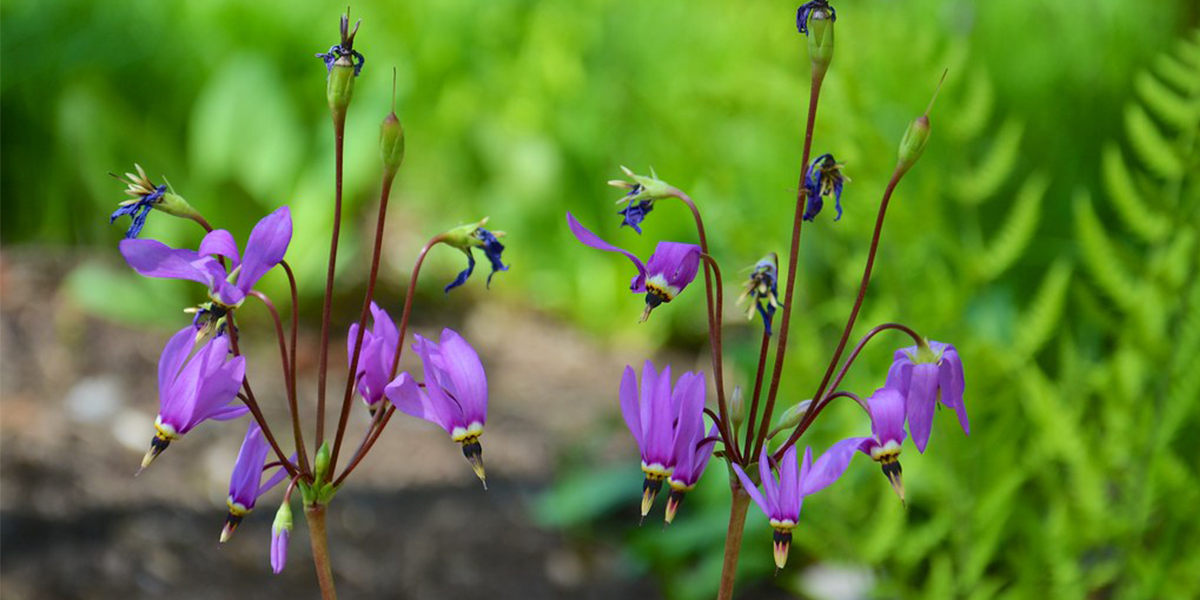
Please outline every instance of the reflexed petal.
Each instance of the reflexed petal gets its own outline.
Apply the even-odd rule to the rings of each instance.
[[[208,417],[209,420],[224,421],[232,420],[249,413],[249,408],[244,405],[236,405],[232,406],[228,406],[212,411]]]
[[[662,275],[669,285],[682,289],[692,282],[698,273],[701,250],[698,245],[672,242],[659,242],[645,267],[648,276]]]
[[[903,395],[907,396],[911,377],[913,364],[906,355],[904,358],[895,360],[889,369],[885,384],[885,387],[896,390]]]
[[[414,335],[415,342],[414,347],[421,359],[426,381],[426,386],[423,391],[428,400],[444,419],[449,432],[455,427],[469,425],[463,419],[462,407],[455,398],[456,391],[452,389],[453,383],[446,373],[439,346],[421,335]]]
[[[763,496],[738,464],[733,464],[732,467],[746,492],[754,501],[768,518],[772,518],[773,507]]]
[[[637,256],[630,252],[607,243],[598,236],[581,225],[570,212],[567,212],[567,221],[572,232],[580,242],[591,247],[606,251],[621,253],[632,261],[639,273],[633,280],[631,284],[631,291],[638,292],[645,292],[644,284],[647,271],[646,267]]]
[[[257,422],[251,421],[235,463],[229,486],[229,496],[236,502],[241,504],[248,509],[253,507],[256,499],[264,461],[270,449],[269,444],[265,439]]]
[[[779,508],[780,516],[790,518],[794,521],[798,520],[800,510],[801,490],[799,478],[796,446],[793,445],[787,449],[779,466],[780,474]]]
[[[218,229],[208,233],[201,242],[198,254],[204,256],[213,255],[222,256],[230,259],[232,265],[230,269],[240,263],[240,257],[237,246],[232,235],[226,230]]]
[[[166,399],[170,397],[170,391],[173,382],[194,346],[195,340],[195,328],[189,325],[171,337],[165,346],[159,361],[158,372],[158,378],[160,401],[165,403]]]
[[[650,408],[650,420],[642,424],[646,429],[646,443],[643,459],[650,463],[661,463],[665,466],[672,466],[674,433],[674,423],[676,415],[671,412],[671,367],[667,365],[657,379],[652,404]]]
[[[281,466],[276,466],[274,471],[270,477],[258,487],[256,494],[256,498],[261,496],[280,483],[287,478],[287,471]],[[297,456],[294,452],[289,458],[289,462],[295,463]]]
[[[714,440],[699,445],[695,451],[695,461],[693,465],[688,483],[693,484],[697,482],[705,470],[708,463],[713,455],[716,441]],[[715,438],[718,433],[718,426],[714,423],[704,437]]]
[[[652,418],[651,413],[655,400],[655,393],[657,388],[658,372],[651,361],[646,360],[643,367],[640,389],[640,397],[639,408],[642,431],[640,438],[642,442],[641,448],[644,454],[649,438]]]
[[[685,373],[677,383],[672,398],[672,405],[678,407],[677,412],[673,450],[676,466],[680,466],[678,460],[685,457],[687,468],[691,468],[694,458],[696,445],[704,434],[703,423],[703,411],[706,393],[706,382],[702,374]]]
[[[403,413],[435,423],[450,433],[454,426],[446,404],[433,401],[424,389],[419,388],[416,382],[406,371],[385,388],[385,396]]]
[[[951,351],[944,354],[939,370],[940,401],[946,406],[954,410],[962,428],[966,434],[970,434],[967,412],[963,396],[965,385],[963,379],[962,367],[956,352]]]
[[[870,438],[860,437],[852,437],[840,441],[835,444],[820,457],[806,474],[800,484],[802,494],[806,496],[821,491],[833,483],[843,475],[855,453],[863,441]],[[808,449],[809,457],[812,449]]]
[[[867,400],[872,421],[872,432],[875,439],[881,444],[891,440],[902,442],[906,435],[904,425],[906,416],[905,409],[905,398],[900,392],[892,388],[885,387],[878,390]]]
[[[914,442],[918,449],[922,453],[927,445],[931,432],[939,380],[939,374],[937,365],[932,363],[913,364],[911,381],[906,400],[906,411],[908,426]]]
[[[245,254],[237,280],[237,288],[247,294],[264,274],[283,260],[292,235],[292,223],[289,207],[283,206],[258,222],[252,231],[246,245]]]
[[[245,365],[245,357],[239,356],[225,362],[226,355],[223,353],[217,354],[222,349],[218,346],[213,346],[207,359],[206,365],[209,369],[199,386],[195,404],[186,427],[190,430],[204,420],[212,418],[216,414],[225,414],[229,418],[235,418],[243,413],[232,414],[223,411],[235,399],[244,379]]]
[[[477,353],[462,337],[451,329],[446,328],[441,332],[440,342],[441,354],[450,378],[453,382],[462,411],[465,424],[470,424],[475,422],[484,423],[486,419],[488,392],[486,374]]]
[[[140,274],[147,277],[178,279],[194,281],[208,286],[212,284],[214,275],[221,271],[219,264],[210,257],[202,256],[194,251],[183,249],[173,249],[155,240],[145,239],[125,239],[120,242],[119,249],[129,265]]]
[[[773,519],[777,517],[779,513],[780,501],[780,487],[771,468],[769,459],[770,453],[764,444],[759,462],[759,467],[763,493],[766,501],[770,508],[768,512],[768,517]],[[784,468],[781,464],[780,469]]]
[[[623,373],[619,391],[620,402],[622,414],[629,429],[638,445],[640,450],[643,445],[643,434],[638,397],[639,392],[635,372],[631,366],[627,366]]]

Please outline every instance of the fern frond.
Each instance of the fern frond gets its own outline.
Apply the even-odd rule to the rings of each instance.
[[[1173,127],[1177,130],[1189,130],[1195,127],[1200,119],[1200,110],[1195,102],[1190,102],[1188,98],[1180,95],[1148,72],[1143,71],[1136,78],[1134,84],[1135,90],[1153,116],[1165,124]]]
[[[1022,357],[1029,357],[1035,354],[1058,330],[1067,297],[1073,266],[1067,259],[1060,257],[1045,275],[1034,298],[1020,319],[1018,329],[1014,341],[1015,352]]]
[[[1175,232],[1167,246],[1153,256],[1149,263],[1148,271],[1150,275],[1162,282],[1169,292],[1179,291],[1185,284],[1196,268],[1197,256],[1195,248],[1197,230],[1181,228]]]
[[[1160,177],[1170,180],[1178,179],[1183,173],[1182,161],[1172,148],[1172,143],[1162,133],[1146,112],[1138,104],[1130,104],[1126,106],[1125,117],[1126,132],[1135,151],[1144,164]]]
[[[1009,268],[1022,254],[1035,234],[1040,221],[1041,203],[1049,184],[1047,178],[1041,175],[1035,175],[1028,178],[1017,194],[1016,199],[1003,225],[993,241],[979,260],[978,268],[985,279],[993,279]]]
[[[1023,124],[1011,119],[1001,127],[983,160],[970,172],[956,176],[952,183],[952,191],[958,200],[967,205],[977,205],[995,194],[1010,176],[1019,157],[1019,147],[1023,132]]]
[[[994,107],[995,96],[991,81],[982,71],[972,71],[973,75],[967,83],[966,90],[958,103],[953,117],[948,124],[948,129],[952,137],[961,140],[973,139],[980,135],[991,117]]]
[[[1144,240],[1152,243],[1158,241],[1169,231],[1170,223],[1167,218],[1157,213],[1139,193],[1135,184],[1133,177],[1124,160],[1121,152],[1115,144],[1106,145],[1103,152],[1102,173],[1106,191],[1111,203],[1117,210],[1123,222],[1127,224],[1134,233]]]
[[[1200,78],[1197,78],[1195,70],[1190,68],[1187,64],[1168,54],[1164,53],[1159,55],[1154,64],[1156,72],[1171,85],[1188,96],[1195,94],[1200,88]]]
[[[1078,191],[1073,199],[1076,236],[1084,262],[1093,278],[1105,294],[1111,298],[1126,313],[1135,307],[1138,295],[1139,282],[1129,274],[1122,262],[1119,253],[1106,233],[1103,225],[1094,211],[1091,201],[1086,192]]]

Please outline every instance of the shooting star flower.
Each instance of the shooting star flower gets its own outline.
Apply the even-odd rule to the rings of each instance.
[[[897,350],[894,355],[894,361],[889,371],[885,386],[894,389],[905,397],[907,423],[915,445],[923,453],[930,438],[935,407],[939,402],[945,407],[955,411],[961,427],[969,436],[969,423],[964,401],[965,384],[963,366],[956,349],[953,345],[932,341]]]
[[[256,421],[251,421],[235,463],[231,477],[227,502],[229,510],[220,538],[221,543],[228,541],[244,518],[254,507],[257,499],[263,494],[282,481],[286,476],[286,470],[276,464],[276,472],[269,477],[266,482],[262,482],[265,460],[271,449]]]
[[[370,306],[373,322],[373,328],[363,332],[363,339],[355,375],[356,387],[364,402],[373,416],[381,401],[385,396],[385,388],[390,382],[393,360],[400,341],[398,329],[388,313],[373,302]],[[358,332],[358,323],[353,323],[349,329],[347,339],[348,361],[352,357]]]

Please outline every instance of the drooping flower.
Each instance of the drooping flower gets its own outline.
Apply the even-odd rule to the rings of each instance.
[[[772,323],[775,312],[779,306],[778,297],[778,257],[773,251],[756,263],[743,292],[737,300],[739,305],[749,299],[750,305],[747,311],[747,319],[752,319],[756,308],[761,317],[768,336],[772,334]]]
[[[473,272],[475,261],[472,251],[473,248],[481,248],[493,268],[487,279],[487,284],[490,288],[490,282],[495,273],[499,271],[506,271],[510,268],[502,263],[502,253],[505,248],[497,239],[505,235],[504,231],[490,231],[484,228],[489,219],[485,217],[480,222],[459,227],[444,234],[444,242],[462,250],[468,259],[468,267],[459,273],[455,279],[443,289],[446,293],[455,288],[464,284]]]
[[[356,387],[364,402],[373,416],[384,396],[384,390],[390,381],[394,356],[399,343],[399,333],[395,324],[385,310],[372,301],[370,306],[373,322],[373,328],[363,332],[363,339],[355,375]],[[352,357],[358,332],[358,323],[350,325],[347,338],[348,361]]]
[[[715,446],[718,429],[715,422],[706,433],[701,422],[689,442],[678,447],[681,454],[675,457],[676,464],[672,474],[667,478],[671,490],[665,512],[665,523],[671,524],[686,494],[694,489],[712,456]],[[703,399],[700,403],[701,413],[703,408]],[[703,388],[703,376],[699,387]],[[687,435],[682,430],[678,435]]]
[[[649,260],[644,263],[633,253],[609,244],[584,227],[568,211],[567,219],[571,232],[585,245],[605,251],[620,253],[631,260],[639,272],[631,281],[630,290],[635,293],[645,293],[646,307],[641,320],[645,321],[653,310],[663,303],[669,302],[681,293],[686,286],[694,280],[699,270],[701,251],[698,245],[672,242],[659,242]]]
[[[246,245],[244,256],[240,257],[232,235],[227,230],[215,230],[207,234],[201,242],[198,251],[171,248],[156,240],[140,239],[123,239],[118,247],[128,264],[141,275],[149,277],[191,280],[208,286],[210,301],[199,306],[194,323],[204,338],[222,329],[227,314],[242,303],[251,289],[266,273],[283,259],[292,235],[292,224],[289,208],[284,205],[255,224]],[[228,269],[222,263],[222,258],[229,261]]]
[[[914,443],[920,452],[924,452],[931,434],[935,406],[939,403],[955,412],[962,428],[969,436],[969,423],[964,401],[965,383],[963,365],[954,346],[936,341],[929,341],[918,346],[907,347],[896,351],[885,385],[900,392],[905,398],[906,418]]]
[[[231,477],[227,502],[229,510],[220,538],[220,542],[226,542],[233,534],[244,518],[254,507],[257,499],[263,494],[282,481],[286,476],[286,471],[279,465],[275,466],[276,471],[263,483],[262,479],[266,459],[270,451],[270,444],[265,438],[257,422],[252,420],[249,426],[235,463]]]
[[[807,192],[807,201],[803,219],[812,222],[822,209],[824,204],[824,199],[831,195],[834,196],[837,215],[834,220],[840,220],[842,213],[840,198],[844,183],[851,181],[842,172],[843,164],[837,162],[831,154],[823,154],[812,161],[805,180],[805,188]]]
[[[624,371],[619,391],[622,414],[639,447],[642,469],[645,475],[641,513],[643,518],[647,515],[664,481],[672,476],[680,458],[684,458],[688,472],[679,474],[685,486],[694,485],[707,462],[707,458],[698,461],[697,432],[703,432],[702,417],[706,391],[706,381],[703,373],[685,372],[672,387],[670,366],[666,366],[660,374],[648,359],[643,368],[640,390],[633,368],[628,365]]]
[[[774,531],[774,557],[777,568],[781,569],[785,566],[792,536],[791,532],[797,525],[804,497],[821,491],[836,481],[844,473],[862,438],[849,438],[835,444],[813,463],[811,448],[807,448],[802,467],[798,466],[796,446],[788,448],[777,468],[779,475],[777,480],[770,466],[770,452],[764,447],[758,463],[762,485],[761,493],[749,476],[736,463],[733,467],[745,490],[767,516]]]
[[[480,439],[486,420],[488,389],[486,374],[475,350],[456,332],[447,328],[441,332],[440,344],[415,334],[414,348],[421,360],[426,381],[419,383],[406,371],[384,388],[387,398],[402,412],[437,424],[450,434],[452,440],[462,445],[463,453],[486,489],[486,480]]]
[[[270,557],[272,569],[275,574],[280,574],[286,565],[290,533],[293,528],[293,520],[290,502],[285,493],[285,498],[277,512],[272,527],[271,553]]]
[[[186,327],[173,336],[167,343],[160,358],[158,369],[160,408],[155,424],[156,432],[142,461],[140,470],[145,468],[174,441],[180,438],[203,421],[210,419],[223,421],[239,417],[249,411],[245,405],[230,406],[242,384],[245,368],[245,357],[238,356],[226,361],[230,343],[226,337],[213,338],[188,360],[195,343],[194,329]]]
[[[904,503],[904,489],[899,458],[902,443],[906,436],[904,427],[905,419],[905,398],[899,391],[887,386],[878,390],[866,400],[871,419],[872,437],[863,438],[858,449],[880,464],[884,473],[900,500]]]
[[[118,208],[110,217],[110,224],[122,216],[129,216],[132,222],[125,235],[127,239],[137,238],[143,228],[151,210],[156,209],[178,217],[194,218],[198,216],[194,209],[180,196],[169,191],[167,185],[157,185],[150,181],[142,167],[135,163],[136,174],[127,172],[124,179],[113,174],[119,181],[127,185],[126,194],[134,198],[120,203]]]
[[[834,8],[828,4],[828,0],[812,0],[798,7],[796,24],[799,33],[809,35],[808,21],[810,16],[814,11],[821,10],[828,12],[828,18],[831,22],[836,20],[836,12]]]
[[[327,53],[315,53],[316,58],[321,58],[327,67],[327,71],[331,72],[336,62],[343,58],[353,63],[354,69],[354,76],[359,76],[365,62],[365,57],[353,48],[354,39],[361,24],[361,20],[355,24],[353,31],[349,30],[349,15],[342,15],[340,22],[341,43],[331,47]]]
[[[625,203],[626,207],[617,212],[624,217],[620,226],[629,226],[639,234],[643,233],[640,226],[645,217],[653,208],[655,201],[671,196],[678,191],[669,184],[658,179],[652,167],[650,176],[638,175],[622,165],[621,169],[630,180],[609,180],[609,185],[619,188],[628,190],[625,196],[618,200],[617,204]]]

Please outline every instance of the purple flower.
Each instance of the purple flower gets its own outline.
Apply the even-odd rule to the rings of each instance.
[[[360,354],[355,375],[357,389],[373,416],[379,403],[384,397],[384,390],[390,381],[394,356],[399,343],[399,333],[389,314],[372,302],[370,307],[373,320],[373,329],[364,331]],[[350,327],[347,338],[348,360],[352,357],[358,332],[358,324],[354,323]]]
[[[679,474],[679,482],[685,491],[695,484],[707,463],[708,456],[699,457],[703,449],[696,447],[703,433],[702,417],[706,392],[706,381],[703,373],[685,372],[672,388],[670,366],[665,367],[659,374],[650,360],[644,363],[640,388],[633,368],[628,365],[624,371],[619,391],[622,414],[640,449],[642,470],[646,474],[643,486],[642,517],[647,515],[664,481],[671,477],[682,459],[685,470]],[[710,445],[706,450],[710,456],[712,449]]]
[[[227,230],[215,230],[206,235],[197,251],[171,248],[155,240],[141,239],[127,239],[120,242],[120,250],[129,265],[142,276],[195,281],[207,285],[212,303],[201,308],[201,315],[208,314],[210,327],[217,328],[226,314],[241,304],[247,294],[263,275],[283,259],[292,235],[292,223],[288,207],[283,206],[259,221],[253,229],[247,242],[244,256],[240,256],[232,235]],[[223,266],[219,258],[229,260],[229,269]]]
[[[194,329],[186,327],[177,333],[167,342],[159,361],[158,378],[160,409],[155,422],[156,433],[141,464],[141,469],[145,469],[171,442],[180,438],[204,420],[228,420],[236,418],[248,412],[248,408],[242,405],[230,406],[242,384],[245,368],[245,357],[238,356],[226,361],[230,343],[226,337],[213,338],[188,360],[195,343]]]
[[[872,437],[862,438],[858,449],[880,464],[885,475],[900,499],[904,503],[904,491],[901,466],[899,460],[902,443],[906,436],[904,425],[905,421],[905,398],[899,391],[889,387],[885,387],[877,390],[867,401],[871,419]]]
[[[639,273],[631,281],[630,290],[635,293],[645,293],[646,308],[641,321],[646,320],[653,309],[665,302],[669,302],[682,292],[684,288],[694,280],[699,270],[701,250],[698,245],[672,242],[659,242],[649,260],[644,263],[630,252],[609,244],[584,227],[568,211],[567,220],[572,233],[585,245],[605,251],[621,253],[632,261]]]
[[[642,233],[640,224],[648,213],[652,211],[653,207],[654,201],[650,199],[635,200],[634,197],[638,196],[641,192],[641,186],[637,185],[625,196],[628,200],[628,204],[617,213],[623,216],[621,226],[628,226],[635,230],[638,234]]]
[[[828,0],[813,0],[801,5],[798,9],[796,22],[799,33],[808,35],[808,23],[809,17],[815,10],[823,10],[828,12],[830,21],[836,21],[836,12],[833,7],[828,4]]]
[[[761,317],[768,336],[772,334],[772,323],[774,314],[779,305],[777,294],[778,260],[776,253],[772,252],[756,263],[743,292],[738,300],[739,305],[749,299],[751,305],[747,312],[747,318],[752,319],[756,308]]]
[[[811,448],[807,447],[802,468],[797,465],[797,450],[795,446],[789,447],[777,469],[780,476],[776,479],[770,465],[770,452],[764,447],[758,464],[762,483],[762,493],[758,490],[753,481],[738,465],[732,465],[746,491],[767,516],[774,531],[774,555],[777,568],[781,569],[785,566],[792,536],[791,531],[798,524],[803,498],[824,489],[836,481],[845,471],[862,438],[849,438],[835,444],[813,464]]]
[[[285,567],[287,559],[288,545],[293,524],[292,514],[289,500],[286,494],[284,500],[276,514],[272,527],[272,535],[270,559],[273,572],[278,575]]]
[[[668,525],[672,522],[686,494],[694,489],[712,456],[718,432],[715,422],[706,433],[701,422],[698,425],[689,442],[678,447],[681,454],[675,457],[675,467],[668,480],[671,490],[665,512],[665,520]],[[703,408],[703,398],[699,404],[701,413]],[[704,387],[703,377],[701,377],[700,389]],[[687,435],[682,430],[678,435]]]
[[[385,395],[402,412],[437,424],[450,434],[452,440],[461,444],[464,454],[486,489],[486,481],[480,439],[486,420],[488,388],[485,371],[476,352],[459,334],[447,328],[442,331],[439,344],[416,334],[414,348],[420,357],[426,381],[419,383],[405,371],[385,388]]]
[[[235,463],[231,477],[227,502],[229,510],[220,538],[220,542],[226,542],[232,535],[245,516],[255,507],[256,499],[286,478],[286,470],[277,465],[275,473],[265,482],[261,482],[264,469],[264,463],[270,451],[270,446],[256,421],[251,421]]]
[[[804,221],[813,221],[817,215],[822,210],[825,198],[831,195],[835,196],[835,207],[837,211],[837,216],[834,220],[840,220],[842,213],[840,198],[844,183],[850,181],[842,172],[843,165],[837,162],[831,154],[823,154],[812,161],[805,179],[805,188],[807,192],[807,203],[803,217]]]
[[[963,398],[965,389],[963,366],[954,345],[931,341],[926,345],[914,346],[897,350],[887,377],[886,386],[897,391],[905,397],[907,423],[917,449],[923,453],[930,437],[935,406],[940,401],[942,405],[955,411],[965,433],[969,434],[969,421]]]

